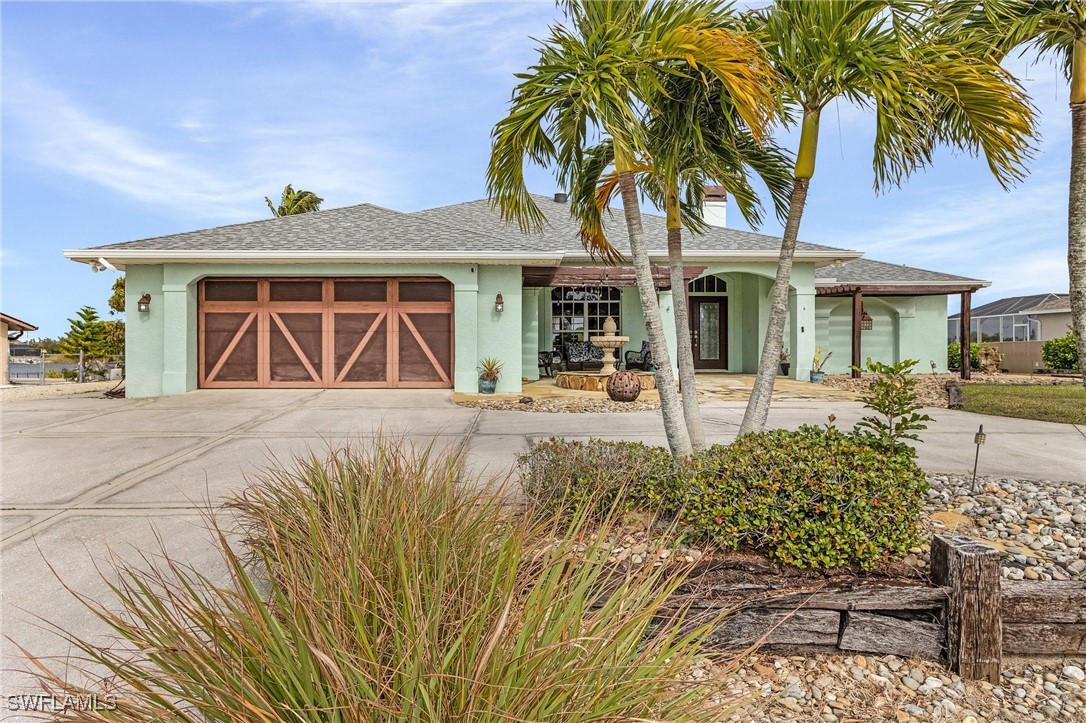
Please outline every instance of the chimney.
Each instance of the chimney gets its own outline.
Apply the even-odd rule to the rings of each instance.
[[[567,193],[563,192],[555,192],[553,200],[557,203],[563,203],[563,204],[567,202],[568,197]]]
[[[703,206],[702,211],[704,220],[709,226],[726,228],[727,193],[723,186],[708,185],[704,187]]]

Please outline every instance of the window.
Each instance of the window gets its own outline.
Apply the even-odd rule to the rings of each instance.
[[[692,280],[688,285],[688,289],[690,293],[704,293],[727,294],[727,283],[718,277],[714,276],[708,276]]]
[[[620,324],[620,289],[613,287],[575,287],[566,286],[553,288],[551,294],[552,341],[554,349],[560,349],[562,344],[571,341],[587,341],[592,337],[603,333],[603,325],[608,317],[612,317],[616,324]]]

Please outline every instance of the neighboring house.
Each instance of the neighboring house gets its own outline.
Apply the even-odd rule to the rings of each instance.
[[[646,337],[639,295],[630,266],[604,266],[584,252],[563,194],[535,198],[549,222],[541,234],[526,235],[502,221],[486,199],[405,214],[367,204],[65,252],[73,260],[91,264],[103,259],[127,272],[127,394],[134,397],[181,393],[199,387],[440,387],[476,392],[479,359],[494,356],[505,365],[498,392],[520,392],[522,379],[538,379],[538,354],[600,333],[606,317],[613,316],[634,351]],[[793,377],[806,379],[816,345],[835,350],[828,371],[843,371],[857,358],[934,360],[945,369],[943,334],[947,294],[973,292],[988,282],[859,259],[861,252],[799,242],[796,251],[785,345],[791,352]],[[698,369],[750,373],[756,370],[769,314],[769,290],[775,274],[780,238],[719,227],[683,238],[696,363]],[[664,218],[645,214],[644,225],[669,347],[676,346]],[[621,212],[607,219],[608,236],[621,251],[628,251]],[[724,202],[719,200],[706,216],[720,219]],[[859,331],[864,318],[871,320],[871,330]]]
[[[25,331],[37,331],[37,327],[28,323],[2,313],[0,313],[0,336],[3,346],[0,350],[0,384],[10,384],[10,378],[9,361],[10,351],[9,342],[18,340]]]
[[[1010,372],[1029,373],[1044,366],[1041,357],[1042,342],[1065,335],[1071,325],[1070,297],[1065,293],[1046,293],[1004,298],[972,309],[970,320],[970,341],[987,343],[997,349],[1004,355],[1003,368]],[[957,342],[961,337],[961,313],[948,316],[948,341]]]

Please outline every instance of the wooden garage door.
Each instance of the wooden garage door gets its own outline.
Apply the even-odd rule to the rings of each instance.
[[[208,388],[281,387],[451,387],[453,350],[452,287],[447,280],[403,278],[399,279],[206,279],[200,283],[199,306],[199,386]]]

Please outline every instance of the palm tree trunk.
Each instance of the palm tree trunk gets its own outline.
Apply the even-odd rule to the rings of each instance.
[[[789,211],[783,235],[775,281],[770,294],[770,317],[756,377],[740,428],[739,435],[763,431],[767,423],[772,393],[783,344],[784,321],[787,313],[791,271],[797,239],[810,181],[809,176],[795,179],[789,202]]]
[[[1071,90],[1071,124],[1072,130],[1068,238],[1068,262],[1072,324],[1076,339],[1078,360],[1084,386],[1086,388],[1086,39],[1075,39],[1073,54]]]
[[[705,450],[707,445],[702,417],[697,395],[683,263],[681,235],[681,221],[677,186],[670,185],[666,190],[666,218],[669,268],[673,297],[673,306],[676,328],[677,358],[684,419],[693,451],[698,452]]]
[[[669,354],[663,332],[663,322],[654,284],[645,241],[634,173],[625,169],[619,172],[619,182],[630,243],[631,255],[651,350],[656,369],[655,375],[658,389],[665,432],[672,455],[678,458],[687,457],[692,453],[691,441],[682,417]]]

